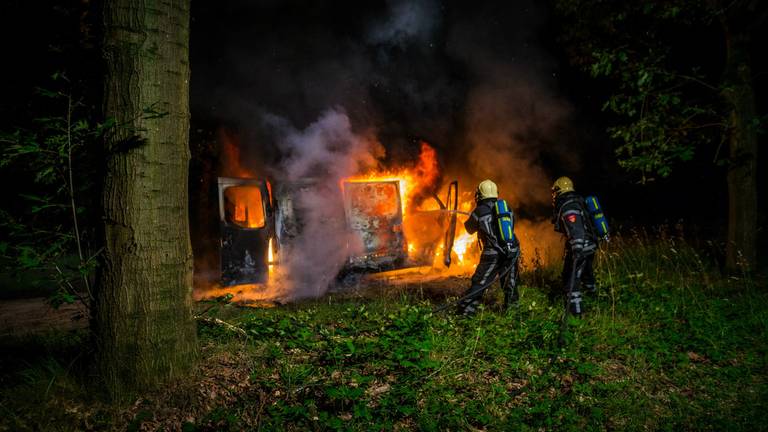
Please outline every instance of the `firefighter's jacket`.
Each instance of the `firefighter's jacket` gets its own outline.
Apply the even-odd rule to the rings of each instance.
[[[487,198],[479,202],[464,224],[466,230],[469,234],[473,234],[477,233],[482,247],[482,255],[497,255],[504,250],[500,245],[495,225],[495,218],[493,208],[497,198]]]
[[[578,255],[593,253],[597,247],[597,236],[591,222],[583,197],[574,192],[567,192],[556,198],[554,206],[553,223],[555,227],[555,231],[562,233],[567,237],[568,246],[571,252]]]

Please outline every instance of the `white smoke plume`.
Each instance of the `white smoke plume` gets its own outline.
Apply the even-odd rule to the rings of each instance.
[[[347,114],[342,109],[332,109],[323,113],[318,120],[302,130],[297,129],[278,117],[269,116],[264,119],[278,132],[277,145],[284,156],[279,171],[274,174],[281,182],[311,182],[311,187],[295,189],[293,196],[293,208],[302,220],[301,233],[291,245],[290,251],[282,255],[281,272],[285,282],[291,285],[291,298],[314,297],[323,295],[343,266],[347,257],[361,248],[347,230],[344,218],[343,202],[339,189],[341,179],[376,166],[383,153],[383,147],[374,139],[372,134],[358,134],[354,132]]]

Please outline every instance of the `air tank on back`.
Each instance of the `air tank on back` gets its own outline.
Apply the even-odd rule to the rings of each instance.
[[[584,199],[596,231],[599,237],[607,238],[609,231],[608,223],[602,208],[596,196],[589,196]]]

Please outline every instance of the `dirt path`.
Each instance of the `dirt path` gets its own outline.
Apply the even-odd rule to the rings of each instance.
[[[13,335],[20,335],[43,332],[51,330],[68,330],[87,327],[88,323],[86,307],[81,303],[67,304],[55,309],[47,303],[45,297],[36,298],[0,301],[0,336]]]

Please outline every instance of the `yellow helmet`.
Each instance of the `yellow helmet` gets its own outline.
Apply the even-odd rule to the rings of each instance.
[[[569,178],[564,176],[557,179],[554,183],[552,187],[552,192],[553,198],[567,192],[573,192],[574,190],[573,181]]]
[[[489,180],[485,180],[480,182],[478,186],[476,191],[475,196],[478,201],[483,199],[490,198],[498,198],[498,190],[497,186],[493,181]]]

